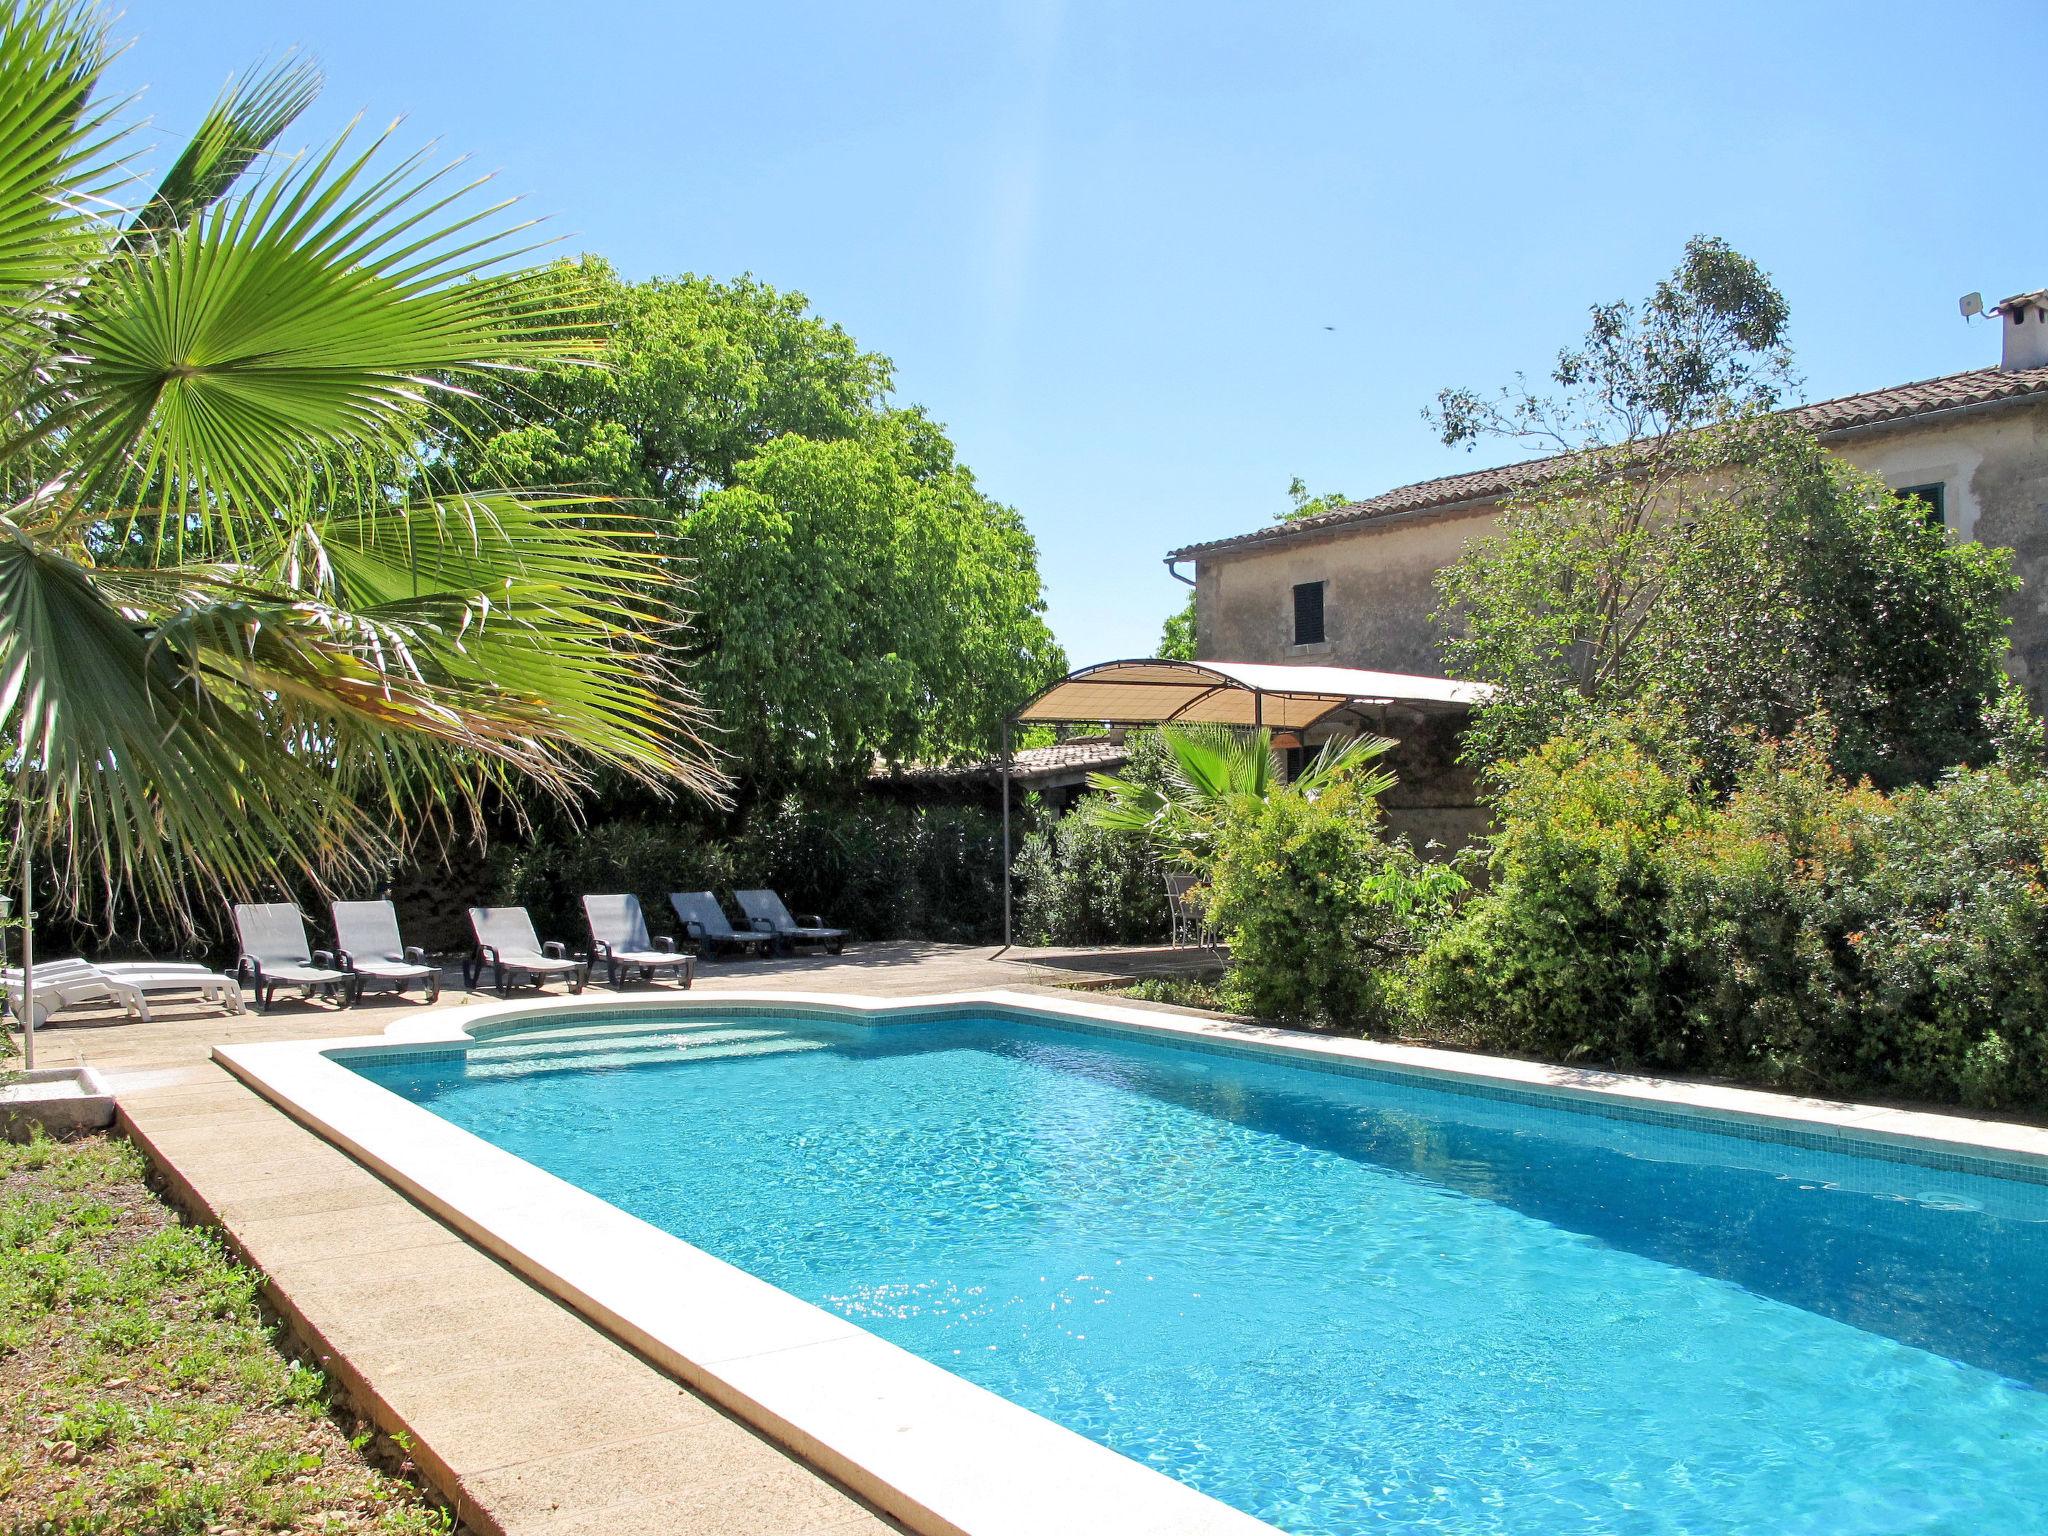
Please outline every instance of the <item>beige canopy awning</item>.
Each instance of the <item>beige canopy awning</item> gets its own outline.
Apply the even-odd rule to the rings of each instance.
[[[1016,716],[1020,723],[1094,722],[1130,726],[1176,723],[1211,723],[1302,730],[1349,709],[1398,706],[1429,713],[1469,710],[1491,695],[1489,685],[1443,678],[1324,666],[1142,659],[1108,662],[1076,671],[1038,696]]]

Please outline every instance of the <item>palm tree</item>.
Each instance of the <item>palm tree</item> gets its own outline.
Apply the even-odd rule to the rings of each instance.
[[[472,826],[502,792],[576,796],[596,769],[716,797],[722,782],[698,733],[702,712],[669,671],[674,589],[652,530],[631,509],[577,498],[450,486],[428,444],[463,382],[592,355],[596,340],[522,264],[534,248],[476,182],[348,131],[312,154],[282,157],[274,146],[318,93],[317,73],[291,60],[230,85],[153,189],[134,181],[124,103],[103,98],[110,45],[100,10],[73,0],[0,0],[0,698],[22,854],[55,858],[63,896],[107,911],[127,899],[189,917],[193,902],[303,879],[319,887],[363,877],[426,828]]]
[[[1291,783],[1286,781],[1269,732],[1216,725],[1165,726],[1160,733],[1168,751],[1162,782],[1156,786],[1100,773],[1089,775],[1089,786],[1100,793],[1083,800],[1083,813],[1097,827],[1142,835],[1151,840],[1164,862],[1195,870],[1205,868],[1213,854],[1220,825],[1229,814],[1281,792],[1315,795],[1341,777],[1351,780],[1363,797],[1376,798],[1397,783],[1395,774],[1383,768],[1363,771],[1395,745],[1388,737],[1364,736],[1326,743]]]

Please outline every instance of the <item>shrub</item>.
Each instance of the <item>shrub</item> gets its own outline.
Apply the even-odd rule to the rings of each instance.
[[[1342,776],[1314,795],[1283,791],[1243,805],[1224,818],[1204,898],[1210,920],[1229,941],[1232,964],[1224,996],[1230,1005],[1266,1017],[1321,1020],[1362,1029],[1383,1028],[1394,1013],[1392,981],[1403,961],[1446,919],[1465,881],[1452,866],[1421,861],[1404,840],[1388,838],[1370,785]]]
[[[1421,969],[1419,1001],[1429,1016],[1475,1046],[1567,1061],[1588,1055],[1625,1065],[1683,1066],[1686,1040],[1672,998],[1683,993],[1686,958],[1667,944],[1662,922],[1671,887],[1670,843],[1697,830],[1709,813],[1693,764],[1671,760],[1663,743],[1617,726],[1594,726],[1584,733],[1561,735],[1502,770],[1490,886],[1433,945]]]
[[[674,928],[667,897],[670,891],[763,886],[779,890],[793,910],[820,912],[861,939],[918,938],[949,942],[990,942],[1000,933],[1000,824],[995,814],[979,807],[811,803],[794,797],[760,807],[730,833],[677,822],[630,819],[597,824],[578,834],[502,852],[498,886],[506,899],[528,906],[545,935],[579,939],[586,930],[579,899],[586,892],[627,891],[638,895],[653,929]]]
[[[1023,943],[1077,945],[1154,943],[1166,940],[1171,929],[1162,872],[1145,838],[1101,827],[1078,809],[1033,831],[1024,839],[1016,861],[1016,934]]]
[[[1841,779],[1828,765],[1837,747],[1825,729],[1753,750],[1728,801],[1717,805],[1701,789],[1697,771],[1637,722],[1564,735],[1506,768],[1490,886],[1430,948],[1419,967],[1419,1002],[1434,1028],[1486,1049],[1623,1066],[1716,1073],[1806,1090],[1878,1093],[1995,1108],[2048,1103],[2048,780],[2017,766],[1951,770],[1935,785],[1886,793]]]

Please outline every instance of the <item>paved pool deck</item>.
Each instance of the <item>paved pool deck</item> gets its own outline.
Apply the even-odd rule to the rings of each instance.
[[[154,1004],[148,1025],[110,1015],[71,1015],[38,1036],[38,1066],[90,1063],[116,1092],[121,1126],[150,1154],[174,1198],[194,1217],[217,1225],[243,1257],[265,1275],[270,1300],[381,1430],[409,1437],[417,1466],[471,1529],[520,1536],[658,1533],[721,1536],[852,1536],[901,1528],[534,1288],[210,1060],[214,1044],[366,1035],[426,1010],[423,999],[370,994],[354,1009],[280,1000],[270,1013],[229,1017],[199,1004]],[[1189,966],[1189,951],[995,950],[924,944],[879,944],[828,956],[700,965],[696,990],[768,988],[896,996],[1000,987],[1061,989]],[[454,986],[439,1006],[486,1000]]]

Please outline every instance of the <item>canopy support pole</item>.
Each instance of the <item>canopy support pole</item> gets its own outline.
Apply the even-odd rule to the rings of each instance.
[[[36,1008],[34,984],[34,947],[33,858],[29,838],[29,820],[25,797],[19,820],[19,838],[22,872],[22,914],[21,983],[19,1017],[23,1038],[23,1068],[29,1072],[35,1069],[35,1028]]]
[[[1011,847],[1010,787],[1012,765],[1011,721],[1005,717],[1001,729],[1001,804],[1002,838],[1003,944],[999,954],[1012,946],[1012,870]]]

